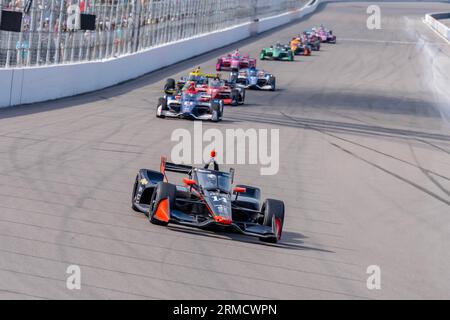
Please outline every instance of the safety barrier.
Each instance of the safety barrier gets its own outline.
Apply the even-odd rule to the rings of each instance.
[[[291,10],[285,13],[248,22],[221,30],[160,45],[125,55],[94,61],[85,61],[72,63],[20,68],[0,68],[0,107],[11,106],[45,101],[94,91],[111,86],[132,79],[161,68],[244,39],[251,36],[290,22],[313,12],[320,3],[328,0],[316,0],[314,4]]]
[[[450,41],[450,27],[446,25],[439,21],[440,20],[446,19],[450,19],[450,12],[448,13],[434,13],[426,14],[425,18],[425,22],[433,29],[449,41]]]

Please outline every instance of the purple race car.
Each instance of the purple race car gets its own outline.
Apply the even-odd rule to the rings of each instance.
[[[238,49],[232,53],[219,58],[216,65],[216,71],[237,71],[241,69],[252,68],[256,67],[256,59],[250,58],[248,54],[241,54]]]

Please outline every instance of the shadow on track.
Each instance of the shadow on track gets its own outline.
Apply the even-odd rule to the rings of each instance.
[[[303,239],[307,238],[306,236],[300,233],[289,231],[284,231],[281,242],[273,244],[263,242],[255,238],[232,232],[227,232],[219,230],[209,229],[203,229],[189,228],[177,225],[169,225],[167,228],[172,231],[213,239],[218,239],[222,240],[235,241],[243,243],[254,244],[269,247],[279,248],[291,250],[309,250],[330,253],[334,253],[334,251],[304,245]]]

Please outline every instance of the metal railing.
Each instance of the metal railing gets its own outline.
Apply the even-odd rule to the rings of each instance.
[[[0,68],[17,67],[25,67],[107,59],[140,51],[148,48],[241,24],[246,22],[296,9],[306,4],[308,0],[33,0],[0,0],[1,10],[23,11],[24,6],[31,3],[29,11],[23,14],[21,32],[0,31]],[[96,31],[75,30],[74,25],[79,13],[96,14]]]

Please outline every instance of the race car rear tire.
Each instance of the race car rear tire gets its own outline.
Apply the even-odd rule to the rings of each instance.
[[[162,225],[167,225],[169,221],[162,221],[156,218],[155,215],[157,209],[159,205],[162,201],[167,199],[169,204],[169,210],[174,207],[175,202],[176,198],[176,186],[172,184],[164,182],[158,182],[158,183],[152,196],[152,200],[151,200],[148,214],[150,222],[153,224]]]
[[[174,79],[170,78],[166,80],[166,83],[164,87],[164,91],[173,90],[177,89],[176,88],[176,81]]]
[[[262,225],[272,227],[276,235],[273,237],[266,238],[260,237],[260,240],[264,242],[277,243],[281,238],[284,221],[285,211],[284,202],[279,200],[271,199],[266,199],[262,207],[262,212],[264,216]]]
[[[135,201],[137,190],[139,183],[138,176],[136,176],[134,185],[132,195],[132,206],[131,206],[133,210],[139,212],[138,208],[135,205]]]

